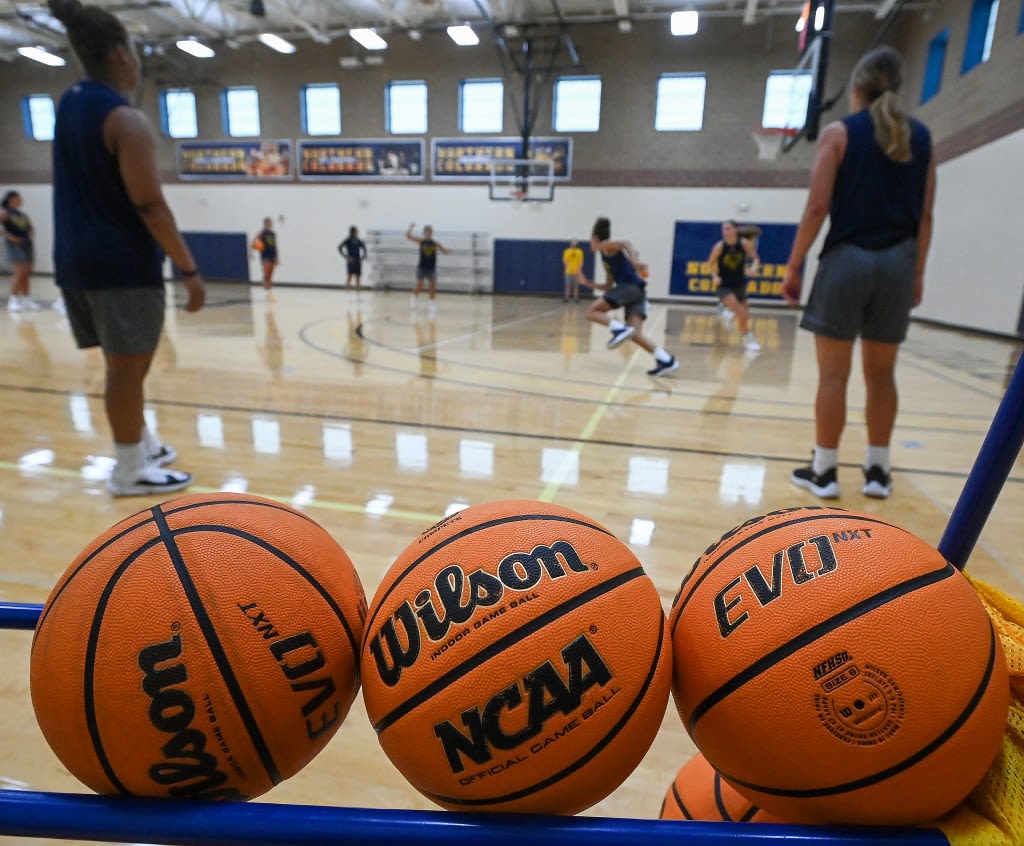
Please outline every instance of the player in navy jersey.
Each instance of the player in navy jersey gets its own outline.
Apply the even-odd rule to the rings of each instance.
[[[362,260],[367,256],[367,249],[365,244],[358,236],[358,230],[356,226],[351,226],[348,237],[339,244],[338,250],[346,261],[347,268],[346,289],[351,288],[353,280],[355,281],[355,288],[358,293],[361,289]]]
[[[8,311],[15,312],[40,309],[39,304],[30,298],[31,274],[34,262],[33,229],[30,219],[22,208],[22,198],[18,191],[7,191],[0,203],[0,235],[5,240],[7,254],[13,273],[12,285],[8,301]]]
[[[64,93],[57,108],[53,145],[54,257],[57,284],[63,291],[69,322],[79,348],[100,346],[105,360],[105,405],[114,440],[116,464],[107,485],[114,495],[164,494],[188,486],[192,475],[163,467],[177,458],[174,448],[157,441],[144,422],[144,384],[164,323],[165,293],[162,266],[165,253],[180,270],[188,296],[185,311],[196,312],[204,305],[205,292],[202,278],[162,193],[159,177],[155,134],[144,113],[130,105],[141,79],[140,60],[127,30],[115,16],[98,6],[84,6],[77,0],[48,0],[51,11],[63,25],[87,76]]]
[[[807,201],[788,263],[782,293],[791,306],[799,303],[802,282],[801,268],[827,214],[831,220],[815,279],[800,326],[814,333],[819,376],[815,407],[816,441],[812,464],[793,471],[791,482],[824,498],[838,498],[838,449],[846,418],[846,393],[854,343],[859,336],[866,392],[865,411],[868,445],[863,466],[863,495],[885,499],[892,490],[890,442],[899,403],[894,373],[898,349],[907,334],[911,309],[921,302],[926,259],[931,239],[936,170],[930,134],[926,126],[906,115],[897,93],[902,83],[902,59],[894,49],[882,47],[865,54],[853,71],[850,89],[850,116],[828,125],[821,133]]]
[[[273,276],[275,269],[279,263],[279,255],[277,239],[277,235],[273,230],[273,220],[269,217],[263,219],[263,228],[255,237],[252,244],[253,249],[260,254],[262,274],[262,287],[268,301],[273,301]]]
[[[602,217],[595,222],[591,238],[591,249],[603,262],[607,279],[613,281],[602,284],[586,278],[581,269],[576,276],[580,283],[604,292],[603,296],[595,301],[587,313],[588,320],[609,327],[611,334],[607,346],[613,348],[630,339],[654,356],[654,367],[646,372],[652,376],[663,376],[678,369],[678,362],[673,356],[642,334],[641,328],[647,314],[646,281],[639,275],[647,269],[640,263],[635,249],[629,241],[612,241],[610,237],[610,220]],[[621,307],[624,311],[624,322],[611,316],[610,312]]]
[[[411,223],[406,233],[406,237],[419,245],[415,287],[411,299],[411,307],[415,309],[425,281],[428,283],[429,309],[432,314],[436,309],[435,303],[436,293],[436,264],[438,252],[448,254],[448,250],[441,244],[433,239],[432,226],[424,226],[422,237],[415,236],[413,232],[415,224]]]
[[[751,261],[749,272],[756,276],[760,267],[760,260],[750,239],[740,237],[736,221],[728,220],[722,224],[722,238],[713,248],[709,258],[713,281],[717,282],[717,294],[724,307],[737,318],[738,327],[745,347],[752,352],[760,351],[760,346],[750,329],[750,312],[747,303],[747,259]]]

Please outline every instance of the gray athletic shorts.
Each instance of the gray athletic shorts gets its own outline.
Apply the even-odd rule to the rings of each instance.
[[[637,315],[643,318],[647,318],[647,301],[645,288],[631,284],[616,285],[604,293],[603,298],[614,308],[623,308],[626,316]]]
[[[6,248],[8,259],[11,264],[32,264],[34,260],[34,252],[32,243],[15,244],[5,240]]]
[[[734,295],[738,302],[742,303],[746,302],[748,298],[747,289],[747,283],[744,281],[741,285],[734,287],[728,286],[720,283],[716,290],[719,300],[724,300],[724,298],[730,294]]]
[[[867,340],[885,343],[901,343],[906,337],[912,305],[913,289],[917,260],[916,239],[909,239],[890,247],[879,250],[869,250],[849,244],[836,245],[822,257],[800,326],[816,334],[841,340],[852,340],[859,336]]]
[[[64,299],[70,324],[79,349],[100,346],[107,353],[122,355],[151,353],[156,350],[163,327],[165,312],[165,288],[157,287],[92,290],[64,290]]]

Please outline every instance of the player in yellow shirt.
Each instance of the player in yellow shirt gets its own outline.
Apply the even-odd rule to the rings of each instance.
[[[570,241],[569,246],[563,251],[562,258],[564,269],[564,291],[563,302],[568,302],[571,297],[575,302],[579,302],[579,290],[577,278],[577,274],[581,271],[584,259],[583,251],[578,244],[576,239]]]

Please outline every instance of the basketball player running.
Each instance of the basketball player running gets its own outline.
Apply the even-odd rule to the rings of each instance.
[[[145,114],[130,104],[141,80],[140,63],[135,46],[121,22],[106,10],[74,0],[48,0],[52,13],[64,25],[73,49],[83,65],[87,76],[64,93],[57,108],[53,145],[54,257],[57,284],[63,291],[69,322],[79,348],[101,347],[105,362],[105,406],[113,437],[117,462],[107,486],[114,495],[165,494],[188,486],[192,475],[162,468],[177,457],[173,448],[156,440],[144,424],[144,384],[164,323],[165,297],[162,263],[164,252],[181,270],[188,297],[185,310],[193,313],[204,306],[204,283],[163,195],[159,179],[155,134]]]
[[[419,244],[419,256],[416,271],[416,281],[414,291],[411,298],[411,307],[416,310],[419,295],[422,290],[424,281],[428,282],[429,290],[429,310],[431,314],[436,312],[435,300],[436,296],[436,263],[438,251],[445,254],[450,253],[443,245],[433,239],[431,226],[425,226],[423,230],[423,238],[413,235],[415,224],[411,223],[406,233],[406,238]]]
[[[921,302],[926,259],[931,239],[936,170],[930,134],[923,124],[907,116],[897,95],[902,81],[902,59],[894,49],[880,48],[865,54],[853,71],[849,96],[852,115],[828,125],[821,133],[806,206],[795,237],[781,293],[793,307],[799,303],[802,282],[801,268],[827,214],[831,219],[813,286],[800,326],[814,333],[819,374],[815,407],[816,441],[812,465],[794,470],[791,481],[823,498],[838,498],[837,464],[839,443],[846,421],[846,392],[855,340],[859,337],[866,392],[865,415],[868,437],[862,494],[885,499],[892,490],[890,444],[899,402],[894,374],[898,349],[907,334],[911,309]]]
[[[350,289],[354,278],[357,294],[361,289],[362,260],[367,256],[367,249],[365,244],[358,236],[357,226],[351,226],[348,237],[338,245],[338,250],[346,261],[347,269],[346,289]]]
[[[762,348],[750,330],[750,311],[747,302],[746,260],[751,259],[750,273],[756,275],[760,268],[760,261],[752,242],[739,236],[737,224],[732,219],[722,223],[722,239],[714,245],[709,258],[713,281],[717,283],[717,293],[720,301],[737,319],[738,326],[745,348],[755,353]]]
[[[263,230],[255,236],[253,243],[253,249],[260,253],[263,277],[262,286],[268,301],[274,300],[272,288],[274,271],[279,262],[279,257],[276,234],[273,230],[273,220],[268,217],[263,219]]]
[[[610,328],[611,336],[607,344],[609,349],[615,348],[630,338],[645,350],[653,354],[655,366],[646,372],[651,376],[664,376],[678,369],[678,361],[662,347],[657,346],[639,331],[647,315],[646,283],[639,274],[637,269],[646,270],[639,262],[636,250],[629,241],[610,241],[610,219],[601,217],[595,222],[591,238],[591,247],[595,254],[601,256],[607,277],[615,283],[600,284],[586,278],[581,269],[577,274],[577,279],[582,285],[606,292],[589,309],[586,319]],[[609,312],[619,308],[624,309],[625,322],[612,317]]]

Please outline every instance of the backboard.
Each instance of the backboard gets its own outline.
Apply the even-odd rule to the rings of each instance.
[[[552,202],[554,194],[554,161],[550,159],[518,159],[494,158],[490,160],[489,179],[489,199],[497,201]]]

